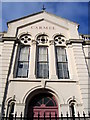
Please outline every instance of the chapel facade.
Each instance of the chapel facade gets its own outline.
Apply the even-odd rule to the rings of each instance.
[[[78,24],[52,14],[45,11],[42,11],[37,13],[27,16],[11,21],[7,23],[8,27],[8,31],[5,33],[0,33],[1,38],[0,39],[0,67],[1,71],[0,76],[0,104],[1,114],[5,114],[5,116],[9,116],[10,113],[14,115],[16,111],[19,117],[22,111],[23,116],[27,116],[31,117],[33,113],[36,118],[39,112],[41,117],[45,114],[47,117],[51,112],[51,116],[55,116],[56,113],[59,117],[63,113],[64,117],[68,111],[69,116],[77,115],[78,111],[82,115],[83,110],[87,115],[90,110],[90,64],[89,66],[90,58],[90,35],[83,35],[79,34],[78,29]]]

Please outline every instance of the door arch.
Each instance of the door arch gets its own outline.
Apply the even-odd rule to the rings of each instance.
[[[27,115],[27,116],[32,118],[32,114],[34,117],[38,117],[38,113],[40,117],[44,117],[45,114],[45,117],[49,117],[50,113],[52,117],[56,117],[55,116],[56,113],[58,117],[58,107],[57,102],[55,98],[52,94],[48,93],[40,93],[38,94],[33,97],[32,98],[29,102],[28,106]]]

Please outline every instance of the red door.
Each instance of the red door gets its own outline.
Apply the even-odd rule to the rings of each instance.
[[[34,118],[35,117],[38,117],[39,114],[39,117],[45,117],[43,116],[48,117],[51,115],[51,117],[55,117],[55,115],[56,113],[58,117],[58,108],[57,103],[53,95],[49,94],[45,94],[47,93],[43,94],[39,94],[34,97],[29,104],[28,111],[28,117],[31,117],[33,113]]]

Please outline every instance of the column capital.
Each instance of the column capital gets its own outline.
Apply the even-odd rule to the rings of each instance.
[[[35,40],[31,40],[31,44],[36,44],[37,41]]]
[[[49,45],[54,45],[54,40],[49,40]]]

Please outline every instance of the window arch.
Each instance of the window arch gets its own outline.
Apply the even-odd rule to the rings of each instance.
[[[48,35],[47,35],[43,33],[39,34],[36,38],[37,42],[37,67],[36,72],[37,78],[39,78],[48,79],[49,77],[49,63],[48,50],[48,46],[47,42],[48,44],[48,39],[49,39]]]
[[[26,34],[22,34],[19,38],[19,41],[23,44],[30,44],[31,42],[31,35],[27,33],[24,33]]]
[[[54,38],[55,44],[56,44],[60,45],[65,43],[65,36],[61,34],[58,34],[54,36]]]
[[[69,102],[70,115],[71,117],[75,117],[75,110],[76,112],[75,107],[76,101],[74,99]]]
[[[13,101],[10,105],[10,109],[9,114],[13,114],[14,112],[15,101],[14,103]]]
[[[8,101],[8,105],[7,105],[7,112],[6,112],[6,117],[10,115],[13,115],[14,112],[14,109],[15,109],[15,101],[16,101],[15,98],[14,98]],[[14,96],[15,97],[15,96]]]
[[[38,35],[36,39],[38,44],[40,43],[44,44],[47,43],[49,38],[48,35],[44,34],[39,34],[41,35]]]

